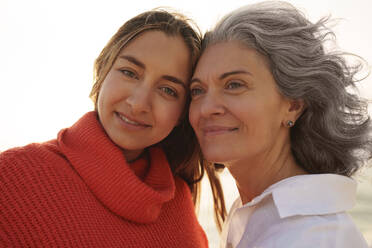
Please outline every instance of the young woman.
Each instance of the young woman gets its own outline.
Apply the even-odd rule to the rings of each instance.
[[[325,18],[313,24],[290,4],[275,1],[246,6],[225,16],[211,32],[207,33],[203,41],[203,51],[190,85],[192,98],[189,117],[198,138],[204,157],[208,161],[225,165],[235,179],[240,195],[233,205],[222,232],[221,247],[258,247],[262,248],[315,247],[319,248],[334,247],[367,247],[366,242],[346,212],[355,203],[356,183],[351,177],[364,162],[372,157],[371,123],[367,110],[367,102],[352,93],[359,67],[348,66],[342,54],[327,52],[323,45],[332,32],[325,27]]]
[[[183,16],[160,10],[142,13],[124,24],[107,44],[95,62],[95,81],[91,94],[96,110],[86,114],[71,127],[61,130],[56,139],[43,143],[36,143],[8,150],[0,154],[0,247],[207,247],[207,239],[195,216],[193,200],[197,199],[198,185],[203,169],[195,164],[196,143],[187,119],[189,79],[200,50],[200,36]]]

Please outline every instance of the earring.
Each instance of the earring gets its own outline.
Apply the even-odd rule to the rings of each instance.
[[[288,121],[287,122],[287,127],[289,127],[289,128],[294,126],[294,122],[290,120]]]

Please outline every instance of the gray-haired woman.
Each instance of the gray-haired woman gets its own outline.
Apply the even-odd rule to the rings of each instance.
[[[293,6],[284,2],[266,2],[240,8],[224,17],[211,32],[204,37],[203,51],[190,85],[192,98],[190,109],[190,121],[197,135],[204,157],[208,161],[225,165],[234,177],[241,197],[234,203],[223,229],[221,247],[287,247],[367,247],[366,242],[346,212],[355,202],[356,183],[351,177],[372,155],[371,122],[367,112],[367,102],[351,92],[355,85],[355,74],[360,70],[360,66],[350,66],[346,63],[344,54],[326,51],[324,44],[333,33],[325,27],[327,17],[313,24]]]

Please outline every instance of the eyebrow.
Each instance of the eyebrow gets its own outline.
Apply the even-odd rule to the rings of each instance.
[[[119,58],[124,59],[142,68],[142,69],[146,69],[146,68],[145,64],[140,61],[132,56],[124,55],[120,56],[119,57]],[[173,76],[167,75],[162,76],[163,79],[170,81],[177,84],[182,85],[186,90],[186,85],[182,80],[177,78]]]
[[[237,71],[232,71],[223,73],[219,78],[219,80],[221,80],[229,76],[237,74],[247,74],[251,75],[253,74],[247,71],[241,70],[235,70]],[[190,85],[195,82],[201,83],[201,80],[198,78],[194,78],[190,81]]]
[[[141,62],[135,58],[131,56],[123,55],[121,56],[119,56],[119,58],[124,59],[144,69],[146,68],[145,64]]]
[[[250,72],[242,70],[237,70],[235,71],[227,72],[222,74],[219,78],[221,80],[229,76],[237,74],[246,74],[253,75]]]
[[[186,84],[181,80],[173,76],[165,75],[161,77],[164,79],[172,82],[183,86],[183,88],[187,89],[186,88]]]

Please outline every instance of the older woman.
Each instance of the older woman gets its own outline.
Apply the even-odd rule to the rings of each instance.
[[[355,201],[356,183],[350,178],[365,161],[371,157],[370,119],[367,113],[367,103],[351,92],[359,67],[348,66],[342,54],[326,52],[324,43],[332,32],[324,27],[325,19],[313,24],[291,5],[283,2],[266,2],[241,8],[225,16],[210,33],[205,36],[202,55],[199,61],[190,86],[192,98],[189,117],[200,143],[204,157],[208,161],[225,165],[235,179],[240,195],[233,206],[223,228],[221,247],[367,247],[365,241],[346,212],[351,209]]]

